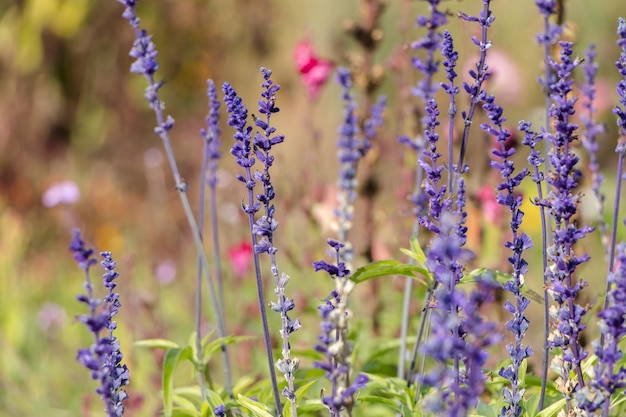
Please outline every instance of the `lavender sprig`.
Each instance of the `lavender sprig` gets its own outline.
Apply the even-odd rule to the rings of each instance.
[[[337,81],[342,88],[342,99],[344,103],[344,120],[339,130],[338,151],[338,158],[340,163],[338,185],[339,185],[338,206],[335,212],[337,219],[337,233],[339,241],[344,242],[344,246],[341,255],[343,261],[350,263],[354,258],[353,248],[348,239],[348,233],[352,226],[353,210],[353,203],[357,195],[356,189],[357,185],[356,175],[358,163],[365,155],[371,146],[367,137],[362,141],[360,137],[359,121],[356,112],[357,107],[355,99],[351,93],[352,83],[352,74],[348,69],[339,67],[337,71]]]
[[[615,199],[613,208],[610,246],[609,251],[609,271],[613,270],[615,258],[615,250],[617,234],[617,226],[619,214],[621,191],[624,169],[624,161],[626,157],[626,126],[626,20],[620,17],[618,21],[617,35],[618,35],[617,45],[621,48],[620,56],[618,60],[615,64],[622,78],[617,85],[617,92],[619,96],[619,104],[614,107],[613,112],[617,117],[617,123],[621,139],[616,147],[615,151],[618,155],[618,164],[616,176],[616,182]],[[607,281],[606,288],[606,294],[608,294],[609,284]],[[604,308],[608,305],[607,299],[605,299]]]
[[[622,366],[616,368],[616,364],[623,358],[623,352],[619,346],[619,342],[626,334],[626,243],[622,242],[617,249],[617,257],[619,265],[616,271],[610,271],[607,280],[610,286],[609,291],[606,296],[609,305],[597,315],[600,319],[598,324],[603,338],[603,343],[598,340],[593,341],[594,352],[597,356],[597,361],[594,370],[594,375],[588,387],[577,393],[578,407],[590,413],[603,407],[604,416],[608,416],[611,396],[626,387],[626,369]]]
[[[479,47],[480,54],[478,63],[476,65],[476,70],[470,70],[469,74],[474,81],[471,85],[463,81],[463,86],[465,90],[470,97],[470,105],[468,111],[463,111],[462,116],[464,120],[464,127],[458,161],[454,171],[459,175],[465,171],[464,160],[469,138],[469,134],[476,107],[480,101],[482,90],[482,85],[490,76],[486,62],[487,50],[493,45],[488,39],[488,30],[495,19],[490,8],[490,0],[483,0],[483,8],[478,17],[468,15],[462,12],[458,14],[461,19],[470,22],[479,22],[481,29],[481,39],[472,36],[472,42]],[[455,182],[454,177],[450,183],[454,186]],[[454,194],[452,187],[449,191]]]
[[[94,337],[94,343],[87,349],[79,349],[77,356],[77,361],[90,370],[92,379],[99,381],[100,385],[96,390],[105,404],[107,417],[121,417],[124,413],[124,407],[123,402],[129,397],[123,387],[129,384],[129,372],[127,366],[121,363],[123,358],[119,342],[113,333],[117,326],[113,319],[121,306],[119,299],[119,294],[114,291],[116,285],[115,280],[119,275],[115,270],[115,261],[112,260],[110,252],[101,252],[102,260],[101,264],[105,270],[103,277],[103,285],[108,291],[106,296],[102,299],[95,297],[89,270],[97,262],[93,257],[93,249],[86,249],[79,231],[75,229],[70,248],[79,267],[85,274],[85,286],[86,294],[78,295],[77,300],[89,306],[89,315],[78,315],[78,320],[85,324]]]
[[[523,339],[529,324],[525,312],[530,302],[521,292],[524,285],[523,276],[527,271],[528,263],[523,257],[523,252],[533,246],[529,235],[519,231],[523,219],[524,213],[520,208],[522,204],[522,197],[518,194],[517,190],[524,178],[529,175],[528,167],[515,174],[513,157],[516,152],[515,147],[507,147],[507,141],[512,135],[502,126],[506,119],[503,115],[503,109],[495,103],[495,96],[485,96],[483,108],[487,113],[490,123],[485,123],[480,126],[483,130],[496,138],[499,146],[492,150],[494,157],[490,162],[491,166],[499,171],[503,181],[497,187],[498,193],[495,201],[508,208],[511,214],[510,226],[512,234],[511,240],[506,242],[505,246],[513,252],[508,259],[512,267],[512,279],[504,285],[504,289],[512,293],[515,300],[515,306],[508,299],[503,306],[514,317],[506,322],[506,328],[514,335],[514,342],[507,344],[507,351],[511,359],[511,364],[500,369],[499,375],[509,380],[512,386],[503,389],[503,396],[506,404],[500,411],[500,416],[507,416],[518,417],[522,415],[524,387],[519,377],[520,369],[524,360],[532,355],[533,349],[523,344]]]
[[[244,169],[245,175],[237,175],[237,179],[246,186],[248,197],[247,202],[242,202],[242,209],[248,216],[251,243],[254,249],[253,256],[257,289],[257,297],[263,330],[265,347],[274,399],[278,415],[282,417],[282,409],[276,376],[267,315],[262,276],[260,266],[259,254],[263,252],[257,241],[255,214],[260,210],[261,201],[255,201],[254,192],[256,181],[251,169],[255,163],[252,146],[252,126],[247,125],[248,111],[240,97],[229,83],[224,83],[222,89],[228,114],[228,125],[235,129],[234,142],[230,152],[236,159],[237,164]],[[277,225],[272,226],[270,222],[266,228],[271,229]]]
[[[257,200],[261,203],[264,209],[264,214],[255,223],[253,231],[260,239],[254,246],[254,254],[267,253],[271,261],[271,272],[276,284],[274,291],[278,298],[278,302],[271,302],[270,306],[273,311],[279,312],[281,317],[282,357],[276,363],[276,367],[284,376],[287,382],[287,386],[281,393],[291,402],[292,416],[297,417],[294,378],[294,374],[299,365],[299,358],[291,358],[289,339],[290,335],[302,327],[299,319],[292,320],[287,313],[295,307],[294,301],[285,296],[285,287],[291,277],[284,273],[280,274],[276,259],[277,248],[273,244],[274,233],[278,226],[278,222],[274,219],[275,207],[272,202],[275,197],[275,192],[271,181],[270,170],[274,160],[274,156],[270,154],[272,147],[284,141],[284,135],[275,135],[276,128],[270,125],[271,114],[278,113],[279,109],[276,105],[276,94],[281,87],[271,80],[272,72],[264,68],[260,68],[264,81],[261,85],[263,89],[261,94],[263,99],[259,101],[259,111],[264,117],[255,118],[255,124],[263,133],[257,132],[254,137],[253,144],[256,156],[264,164],[263,172],[258,171],[254,172],[254,180],[262,184],[264,193],[256,195]]]
[[[463,248],[466,230],[464,226],[465,188],[461,178],[458,186],[459,196],[456,209],[452,212],[446,211],[442,213],[438,234],[432,241],[428,251],[426,266],[439,283],[433,304],[432,323],[433,332],[424,344],[423,351],[436,361],[436,366],[429,374],[421,376],[422,383],[434,388],[426,401],[425,407],[436,414],[445,411],[447,416],[461,417],[467,415],[470,409],[475,406],[484,389],[485,378],[482,371],[487,356],[486,349],[500,340],[493,323],[485,322],[478,314],[479,307],[487,300],[489,292],[486,287],[472,293],[469,298],[456,287],[462,276],[462,263],[470,259],[473,255],[470,251]]]
[[[581,67],[583,70],[585,80],[581,87],[582,107],[585,112],[579,116],[583,127],[582,138],[582,144],[585,148],[589,156],[589,161],[588,165],[592,183],[592,189],[597,202],[598,225],[601,233],[602,243],[605,250],[605,255],[608,259],[609,245],[609,238],[607,235],[607,225],[603,217],[605,197],[600,188],[604,180],[604,175],[600,172],[600,168],[597,154],[599,147],[597,141],[597,136],[605,131],[604,126],[596,122],[595,117],[596,109],[594,105],[596,94],[595,78],[598,70],[598,65],[595,59],[597,55],[595,45],[591,44],[585,53],[585,60]]]
[[[210,266],[204,250],[201,233],[192,210],[187,194],[187,185],[182,178],[174,155],[169,136],[169,131],[174,127],[174,119],[170,116],[165,117],[163,112],[164,104],[160,99],[158,92],[163,85],[163,81],[156,81],[155,76],[159,64],[156,58],[158,53],[151,36],[145,30],[141,29],[135,8],[138,0],[116,0],[125,7],[122,16],[129,22],[135,33],[135,40],[129,54],[136,60],[131,65],[130,71],[144,76],[148,82],[145,92],[144,97],[148,102],[156,117],[157,125],[155,132],[161,139],[163,143],[178,193],[190,227],[198,255],[201,260],[206,276],[213,312],[215,317],[218,336],[222,338],[226,336],[225,322],[221,307],[221,303],[217,296],[211,277]],[[222,344],[221,349],[224,368],[226,389],[232,397],[232,381],[228,351],[226,345]]]
[[[209,79],[207,91],[209,102],[209,113],[206,119],[207,127],[200,130],[200,134],[204,141],[204,147],[200,179],[198,221],[198,227],[201,234],[204,228],[205,187],[209,184],[211,229],[215,267],[215,275],[217,279],[217,293],[220,304],[219,309],[224,315],[222,279],[217,212],[216,190],[217,178],[216,174],[218,161],[221,156],[219,149],[220,143],[219,111],[220,103],[217,96],[217,91],[213,80]],[[200,353],[202,336],[201,331],[202,278],[202,260],[199,256],[198,261],[196,283],[198,290],[196,296],[196,350]],[[204,392],[205,380],[204,372],[198,372],[198,377],[202,392]]]
[[[352,352],[352,345],[348,340],[348,330],[347,321],[349,313],[347,309],[348,296],[354,287],[354,283],[349,279],[350,271],[345,263],[341,258],[341,251],[346,244],[333,239],[328,239],[327,243],[335,253],[335,264],[319,261],[312,263],[316,271],[326,271],[335,282],[336,287],[318,308],[322,319],[321,327],[322,331],[314,348],[325,355],[326,362],[315,361],[313,366],[326,371],[326,377],[331,381],[331,391],[329,395],[323,396],[322,401],[329,409],[331,417],[340,417],[341,410],[346,409],[350,415],[354,403],[354,394],[365,386],[368,381],[368,377],[362,374],[357,376],[352,384],[350,384],[350,356]]]
[[[575,279],[574,274],[577,266],[589,260],[589,255],[576,255],[573,249],[576,242],[592,231],[593,227],[585,226],[579,229],[573,220],[581,195],[575,190],[582,172],[575,167],[579,159],[570,148],[577,125],[570,123],[570,118],[574,113],[575,98],[570,97],[573,81],[570,73],[581,62],[571,59],[573,45],[568,42],[560,42],[561,49],[560,62],[550,61],[550,65],[557,75],[558,79],[551,87],[553,105],[550,111],[555,127],[555,134],[544,134],[551,143],[550,160],[551,168],[546,179],[551,186],[549,194],[541,203],[546,207],[556,226],[553,237],[553,244],[548,250],[551,265],[546,272],[550,294],[556,304],[549,309],[554,323],[549,344],[550,348],[562,348],[561,355],[553,359],[553,366],[561,372],[557,384],[557,389],[564,394],[568,411],[572,409],[571,395],[585,385],[580,362],[587,356],[579,342],[579,335],[585,327],[582,323],[582,317],[587,311],[576,303],[576,296],[587,284],[581,279]],[[577,378],[569,377],[572,371]]]

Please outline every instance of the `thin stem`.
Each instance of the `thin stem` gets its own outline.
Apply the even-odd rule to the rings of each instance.
[[[267,316],[262,277],[260,266],[259,254],[253,249],[253,256],[257,289],[257,296],[263,329],[264,341],[273,394],[278,416],[282,417],[282,408],[274,364],[273,353],[271,343],[269,326]],[[257,246],[257,237],[253,230],[255,225],[254,212],[248,212],[250,236],[253,248]],[[248,187],[248,204],[250,208],[254,205],[254,196],[253,189]],[[247,166],[245,169],[248,182],[252,181],[251,169]]]
[[[624,170],[624,161],[626,154],[626,146],[623,144],[618,145],[618,164],[616,180],[617,180],[615,194],[615,199],[613,207],[613,211],[609,257],[609,273],[613,271],[615,263],[615,256],[616,238],[621,196],[622,181],[622,177]],[[609,302],[608,295],[611,283],[607,279],[605,290],[605,297],[603,305],[603,309],[606,310]],[[604,346],[604,334],[601,337],[601,346]],[[620,152],[620,147],[622,148]]]

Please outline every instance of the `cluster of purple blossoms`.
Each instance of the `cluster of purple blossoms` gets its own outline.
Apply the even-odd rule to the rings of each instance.
[[[590,45],[585,54],[585,58],[584,62],[581,66],[584,74],[584,82],[580,88],[582,99],[583,97],[582,107],[585,111],[580,116],[581,123],[584,129],[582,136],[582,143],[589,155],[589,162],[588,164],[592,182],[592,189],[598,202],[598,214],[603,212],[605,197],[600,190],[604,177],[600,172],[600,168],[597,154],[599,147],[596,137],[605,131],[603,125],[595,121],[595,115],[596,109],[593,103],[596,97],[596,91],[595,80],[598,68],[596,60],[597,53],[594,45]],[[602,235],[606,235],[606,225],[600,215],[599,219]]]
[[[598,358],[594,370],[594,377],[588,386],[578,392],[577,399],[579,408],[589,412],[593,412],[604,406],[608,407],[611,396],[626,387],[626,369],[622,366],[615,367],[623,356],[623,352],[619,345],[620,340],[626,335],[626,243],[621,243],[617,249],[618,266],[616,270],[609,272],[608,280],[611,287],[607,295],[609,306],[598,314],[600,320],[598,324],[603,338],[603,343],[598,340],[593,341],[593,349]]]
[[[503,389],[503,396],[506,404],[500,411],[501,416],[520,417],[523,411],[522,404],[524,389],[519,377],[519,373],[524,360],[532,355],[533,349],[523,344],[523,339],[530,322],[524,314],[531,301],[523,295],[524,275],[528,269],[528,263],[523,256],[524,251],[532,247],[532,241],[528,235],[520,231],[524,213],[520,208],[522,204],[522,197],[518,191],[520,184],[530,174],[527,167],[516,173],[513,158],[516,152],[515,148],[509,145],[510,132],[503,127],[505,120],[502,107],[495,103],[495,97],[487,94],[483,99],[483,108],[487,113],[490,123],[481,124],[482,129],[497,139],[498,146],[492,150],[493,158],[490,165],[501,173],[502,182],[497,186],[498,193],[495,199],[499,204],[508,208],[511,214],[510,228],[512,233],[511,240],[505,242],[505,246],[512,251],[512,255],[507,258],[512,268],[512,279],[504,284],[504,289],[512,293],[514,297],[514,304],[507,300],[503,306],[513,317],[505,323],[507,330],[513,334],[515,340],[507,345],[507,351],[511,359],[511,364],[500,369],[499,375],[509,380],[512,387]]]
[[[349,359],[352,352],[352,346],[348,340],[347,313],[347,298],[354,285],[349,279],[350,271],[342,260],[340,253],[345,244],[333,239],[328,239],[327,243],[335,253],[336,263],[334,264],[323,261],[314,262],[315,271],[326,271],[337,284],[337,290],[333,290],[330,294],[318,308],[322,319],[321,326],[322,333],[318,337],[318,343],[313,348],[319,352],[323,353],[326,358],[325,362],[315,361],[313,366],[326,371],[326,378],[330,380],[332,388],[330,394],[322,398],[322,403],[329,408],[331,417],[339,417],[342,409],[351,409],[354,403],[354,394],[365,386],[368,381],[368,377],[360,373],[350,385],[350,366]]]
[[[435,413],[446,411],[446,415],[458,417],[467,415],[468,411],[475,406],[484,389],[485,378],[482,368],[488,356],[487,348],[497,343],[501,339],[493,323],[487,322],[479,315],[480,306],[491,299],[493,290],[487,280],[479,279],[480,290],[472,292],[469,297],[456,287],[462,276],[462,265],[473,257],[471,251],[463,248],[465,241],[465,229],[463,225],[463,217],[459,215],[458,210],[463,210],[465,202],[457,202],[457,210],[442,212],[438,233],[432,241],[428,251],[426,265],[439,284],[435,292],[432,313],[432,333],[423,345],[423,352],[438,362],[429,374],[422,376],[422,383],[435,388],[426,399],[426,408]],[[464,201],[464,183],[460,180],[459,187],[459,197]]]
[[[77,299],[88,306],[90,314],[78,316],[78,320],[85,324],[94,337],[95,342],[89,348],[78,350],[77,361],[90,370],[92,379],[99,381],[100,385],[96,390],[106,407],[107,417],[121,417],[124,412],[123,402],[129,397],[123,388],[129,381],[129,372],[126,366],[121,363],[123,358],[119,342],[113,333],[117,326],[113,318],[117,314],[120,307],[119,294],[114,291],[116,285],[115,280],[119,275],[115,270],[115,264],[109,251],[100,253],[103,259],[101,263],[105,270],[103,277],[103,284],[108,294],[102,299],[96,298],[90,276],[90,267],[96,264],[96,259],[92,257],[94,250],[86,248],[78,230],[76,230],[69,248],[73,253],[74,258],[80,268],[85,274],[86,280],[85,285],[86,294],[79,295]]]
[[[560,62],[550,61],[550,65],[557,75],[558,80],[550,86],[552,105],[550,112],[555,128],[555,134],[543,134],[551,142],[550,161],[551,168],[547,176],[547,181],[551,187],[548,195],[540,204],[546,207],[555,224],[552,246],[548,248],[548,255],[551,266],[546,271],[550,294],[556,303],[550,310],[550,315],[555,322],[550,337],[549,348],[562,348],[562,355],[555,359],[555,366],[561,370],[561,378],[557,384],[559,390],[569,399],[571,394],[585,385],[580,364],[587,355],[579,342],[579,335],[586,326],[581,323],[586,310],[575,302],[577,294],[586,286],[585,282],[573,276],[578,265],[589,260],[589,255],[575,255],[574,244],[594,229],[586,225],[580,229],[573,220],[581,196],[576,190],[582,172],[575,168],[579,159],[572,150],[571,146],[577,126],[569,121],[574,112],[574,104],[576,100],[570,96],[573,81],[571,75],[572,71],[580,62],[571,60],[572,44],[567,42],[560,42],[561,49]],[[576,379],[570,378],[570,372],[574,372]],[[568,399],[568,410],[571,405]]]
[[[207,95],[209,99],[209,113],[206,119],[207,128],[201,129],[200,133],[206,144],[204,158],[209,161],[208,180],[209,186],[214,187],[217,183],[217,170],[218,162],[221,157],[220,146],[220,140],[221,130],[219,125],[220,115],[220,102],[217,95],[217,90],[213,80],[208,80]]]
[[[154,77],[159,66],[156,58],[158,54],[156,47],[152,41],[152,36],[148,35],[147,31],[140,28],[139,23],[139,18],[137,17],[135,7],[138,0],[116,0],[125,6],[122,16],[129,21],[135,32],[136,38],[129,53],[135,60],[131,65],[130,71],[145,76],[148,80],[148,85],[145,91],[144,98],[148,101],[150,108],[154,110],[157,117],[157,126],[154,131],[160,135],[170,131],[174,125],[174,120],[171,116],[163,117],[162,104],[157,93],[163,85],[163,81],[157,82]]]
[[[476,70],[470,70],[469,75],[474,80],[471,85],[466,82],[462,83],[464,89],[469,96],[470,100],[470,105],[468,111],[462,111],[462,117],[464,121],[464,127],[459,154],[458,162],[455,168],[457,173],[461,173],[465,171],[464,160],[469,138],[470,128],[476,108],[485,92],[482,89],[482,85],[490,76],[486,62],[487,50],[493,45],[488,39],[488,30],[495,19],[490,8],[490,4],[491,0],[483,0],[483,7],[478,16],[473,16],[460,12],[459,17],[464,20],[470,22],[478,22],[481,28],[481,39],[472,36],[472,41],[479,49],[480,53],[479,60],[476,64]],[[454,179],[449,182],[454,186]]]
[[[424,78],[418,82],[417,86],[413,89],[413,94],[426,102],[433,98],[436,92],[437,88],[433,81],[435,75],[439,69],[439,63],[435,58],[435,54],[439,49],[442,38],[439,28],[447,24],[448,20],[446,14],[438,9],[441,0],[428,0],[430,8],[430,16],[418,15],[416,23],[417,27],[427,28],[427,32],[425,36],[411,44],[412,49],[425,51],[426,57],[423,59],[417,56],[412,59],[413,66],[424,75]]]
[[[235,157],[238,164],[245,169],[245,176],[237,175],[238,179],[245,184],[248,191],[248,204],[243,203],[243,210],[248,214],[254,252],[254,258],[259,300],[265,333],[268,333],[267,322],[264,311],[265,305],[262,287],[259,259],[260,253],[267,253],[271,261],[271,272],[276,284],[275,293],[278,298],[277,302],[270,302],[270,308],[281,315],[282,358],[277,361],[275,366],[284,375],[288,385],[281,393],[292,403],[293,416],[297,415],[295,408],[296,399],[294,381],[294,373],[299,365],[299,360],[290,356],[289,336],[302,327],[299,319],[292,320],[288,314],[295,306],[294,301],[285,296],[285,287],[290,278],[284,273],[280,274],[276,259],[277,248],[273,244],[273,237],[279,223],[274,219],[275,207],[273,203],[275,193],[270,174],[270,169],[274,161],[271,151],[274,146],[283,142],[285,136],[275,134],[277,129],[270,124],[271,116],[281,110],[276,105],[276,94],[281,87],[271,80],[272,71],[260,68],[264,80],[261,86],[263,90],[259,102],[260,117],[253,117],[255,126],[261,130],[252,136],[253,127],[247,125],[248,112],[242,100],[228,82],[223,85],[224,98],[229,116],[228,124],[236,130],[234,136],[235,142],[231,149],[231,154]],[[263,170],[252,173],[252,168],[256,162],[254,156],[263,164]],[[254,196],[253,192],[257,182],[263,186],[263,192]],[[255,221],[255,215],[263,207],[264,214]],[[272,350],[266,335],[266,349]],[[268,352],[269,360],[273,360]],[[272,367],[270,373],[274,372]]]
[[[363,121],[363,134],[361,135],[357,113],[357,105],[354,97],[351,92],[352,84],[352,73],[346,68],[337,68],[337,80],[342,88],[342,99],[344,103],[344,120],[339,130],[338,151],[338,159],[340,164],[338,186],[339,184],[338,205],[335,214],[338,220],[337,229],[338,239],[346,244],[341,253],[342,259],[349,263],[353,258],[353,249],[349,242],[348,233],[352,226],[353,210],[353,203],[357,196],[357,184],[356,175],[359,162],[365,155],[371,147],[371,141],[376,135],[376,131],[383,123],[382,117],[386,104],[386,100],[383,96],[379,97],[378,102],[370,107],[370,117]]]

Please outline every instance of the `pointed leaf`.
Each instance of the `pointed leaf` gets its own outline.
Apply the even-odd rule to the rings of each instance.
[[[351,276],[351,280],[357,284],[374,278],[393,275],[403,275],[418,281],[427,286],[427,280],[431,279],[426,269],[418,266],[408,265],[395,260],[383,260],[381,261],[376,261],[357,269]],[[416,273],[421,275],[426,278],[416,276]]]
[[[238,394],[236,401],[243,407],[247,409],[252,412],[254,416],[259,417],[274,417],[266,410],[264,405],[249,398]]]
[[[145,340],[141,340],[134,343],[134,346],[139,347],[155,348],[162,349],[179,348],[178,344],[172,341],[164,339],[147,339]]]
[[[173,379],[175,370],[180,361],[186,359],[190,359],[191,352],[190,348],[180,349],[182,348],[171,348],[166,351],[163,363],[163,391],[164,413],[165,417],[172,417],[172,413],[174,389]]]

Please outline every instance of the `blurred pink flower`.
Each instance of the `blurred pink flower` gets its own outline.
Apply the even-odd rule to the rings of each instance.
[[[177,272],[176,264],[170,260],[164,260],[157,265],[155,269],[155,276],[158,282],[162,285],[169,285],[175,280]]]
[[[495,48],[490,48],[487,54],[486,63],[489,68],[488,70],[491,74],[490,78],[486,81],[488,93],[495,94],[497,101],[503,104],[516,104],[520,102],[520,97],[524,92],[524,81],[519,66],[511,56],[502,50]],[[471,85],[474,81],[469,74],[470,69],[475,71],[479,57],[477,55],[468,58],[464,67],[463,73],[464,80]]]
[[[294,56],[296,66],[311,99],[317,98],[322,87],[328,79],[332,70],[333,64],[331,61],[322,59],[317,56],[312,44],[309,40],[302,40],[296,44]]]
[[[491,185],[486,184],[481,187],[476,196],[476,198],[480,203],[482,210],[483,217],[491,224],[497,224],[501,220],[503,213],[503,206],[496,201],[496,193],[494,189]]]
[[[230,247],[227,251],[229,261],[236,278],[240,278],[248,274],[251,268],[252,260],[252,245],[246,241],[243,241]]]
[[[65,181],[53,184],[43,193],[42,202],[45,207],[53,207],[60,204],[70,205],[76,203],[80,197],[80,191],[76,183],[69,181]]]

